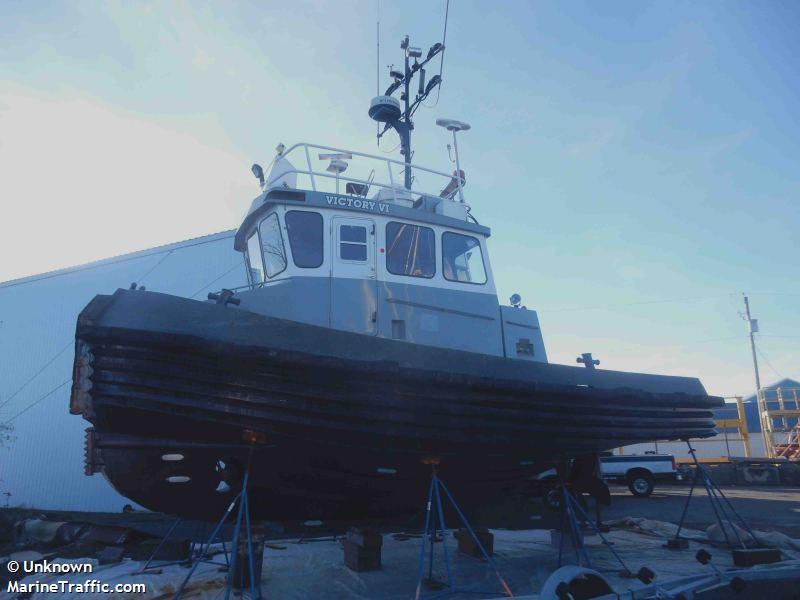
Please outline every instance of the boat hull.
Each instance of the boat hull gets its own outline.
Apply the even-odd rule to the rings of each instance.
[[[79,316],[71,410],[93,423],[87,459],[91,472],[102,471],[120,492],[150,509],[191,518],[214,518],[226,507],[232,492],[215,492],[222,480],[250,464],[256,518],[276,521],[331,520],[346,522],[401,517],[418,511],[430,474],[430,459],[436,460],[448,485],[475,511],[524,492],[526,479],[560,459],[650,440],[713,436],[712,409],[722,401],[707,395],[697,380],[540,364],[429,347],[338,331],[257,315],[246,311],[149,292],[119,290],[113,296],[97,296]]]

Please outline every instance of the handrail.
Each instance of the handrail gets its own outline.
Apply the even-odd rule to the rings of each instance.
[[[398,201],[398,191],[405,192],[418,197],[422,196],[441,197],[439,192],[429,192],[421,190],[407,190],[398,187],[395,183],[392,165],[404,167],[409,166],[413,169],[445,178],[448,184],[453,180],[453,175],[422,166],[409,163],[386,157],[355,151],[305,142],[298,142],[282,152],[281,157],[286,158],[295,151],[302,148],[307,165],[307,170],[296,168],[293,164],[291,169],[285,171],[283,175],[293,173],[309,176],[312,190],[317,191],[317,176],[335,180],[369,185],[391,190],[394,201]],[[349,154],[354,157],[360,157],[385,163],[387,168],[389,183],[375,181],[374,177],[370,180],[347,176],[339,173],[335,175],[315,170],[310,157],[310,149],[322,150],[329,152]]]
[[[405,167],[407,164],[413,168],[422,170],[434,174],[443,176],[449,179],[453,177],[451,174],[441,172],[425,167],[381,156],[368,154],[350,150],[325,146],[304,142],[300,142],[295,144],[283,152],[283,156],[287,155],[296,148],[302,146],[340,153],[346,153],[367,158],[375,159]]]
[[[304,175],[315,176],[348,182],[366,184],[368,180],[354,178],[340,175],[338,176],[326,173],[315,171],[310,171],[298,169],[293,169],[285,173],[294,173]],[[372,185],[387,189],[394,189],[395,193],[395,201],[397,200],[396,191],[401,188],[394,187],[388,184],[373,181]],[[422,196],[426,196],[441,197],[437,194],[434,194],[418,190],[405,190],[412,194]],[[316,186],[312,186],[313,191],[317,191]]]

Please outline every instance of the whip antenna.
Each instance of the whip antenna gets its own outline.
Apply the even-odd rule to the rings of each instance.
[[[376,33],[376,95],[380,95],[380,0],[377,0],[377,10]],[[379,148],[380,146],[380,123],[376,123],[376,143]]]

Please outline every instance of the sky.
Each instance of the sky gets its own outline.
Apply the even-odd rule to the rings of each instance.
[[[458,141],[468,201],[480,222],[492,228],[489,249],[500,300],[520,292],[525,306],[538,310],[550,360],[571,364],[581,352],[593,352],[604,368],[699,376],[710,392],[722,395],[749,394],[754,386],[746,323],[741,318],[742,292],[748,293],[761,330],[757,340],[763,382],[800,375],[800,121],[797,117],[800,4],[791,0],[679,2],[451,1],[439,103],[416,113],[414,161],[448,171],[447,134],[433,123],[439,117],[459,118],[473,125]],[[270,2],[31,2],[4,0],[0,12],[0,282],[236,227],[258,190],[249,165],[269,162],[277,144],[306,141],[376,153],[375,128],[366,111],[376,91],[376,19],[381,21],[380,88],[389,84],[386,65],[403,61],[398,41],[406,34],[423,49],[442,39],[446,0],[362,0]],[[387,134],[379,149],[391,151],[397,141]]]

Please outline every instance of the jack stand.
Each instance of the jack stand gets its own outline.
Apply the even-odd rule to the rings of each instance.
[[[720,581],[727,582],[732,591],[737,594],[741,592],[747,585],[745,581],[739,577],[736,576],[732,578],[720,571],[712,562],[712,555],[703,548],[696,553],[695,557],[697,561],[704,565],[709,565],[712,569],[717,577]]]
[[[483,557],[496,576],[506,596],[513,597],[511,590],[500,574],[495,563],[478,538],[445,484],[438,476],[437,467],[440,461],[438,458],[423,459],[423,463],[431,465],[432,473],[427,503],[424,528],[418,566],[418,574],[415,600],[420,600],[423,583],[431,588],[435,588],[438,592],[429,598],[461,593],[467,593],[496,596],[497,592],[493,590],[482,591],[466,588],[459,588],[453,575],[446,538],[447,532],[443,511],[442,492],[455,510],[465,528]],[[441,582],[433,579],[433,566],[434,544],[441,540],[448,582]],[[426,547],[430,542],[430,550],[428,568],[428,577],[424,579],[424,572]]]
[[[241,490],[231,502],[223,515],[216,525],[211,535],[205,544],[201,546],[199,554],[194,560],[190,570],[174,595],[172,600],[177,600],[181,597],[186,586],[201,562],[208,562],[206,555],[210,547],[215,541],[227,519],[238,503],[238,507],[231,551],[231,557],[228,563],[225,600],[229,600],[234,584],[234,580],[237,576],[237,562],[239,551],[239,539],[243,522],[247,539],[247,552],[250,596],[254,600],[261,600],[260,586],[256,585],[255,567],[254,560],[255,554],[253,548],[248,496],[247,489],[249,478],[250,458],[248,464],[243,476]]]
[[[586,513],[568,487],[562,483],[562,525],[559,543],[558,566],[562,566],[563,545],[565,524],[569,526],[577,561],[579,566],[584,566],[583,561],[587,567],[592,568],[591,562],[583,542],[583,536],[580,530],[580,524],[577,517],[579,512],[581,519],[590,525],[623,568],[623,574],[628,577],[646,578],[650,571],[643,567],[637,575],[633,574],[613,547],[612,543],[607,539],[601,530]]]
[[[158,555],[164,547],[170,540],[177,527],[184,521],[179,517],[172,525],[165,536],[163,537],[145,563],[139,570],[134,573],[136,575],[145,574],[151,570],[151,566],[156,560]],[[164,562],[160,562],[152,567],[153,569],[158,568],[191,562],[191,558],[194,553],[194,542],[190,542],[189,549],[189,559],[171,560]],[[204,561],[210,564],[222,564],[206,558]],[[227,551],[223,541],[223,550],[227,564]],[[202,552],[202,544],[198,555]]]
[[[684,538],[680,538],[680,534],[694,490],[699,480],[704,486],[716,518],[728,546],[733,550],[734,546],[731,542],[725,522],[729,523],[729,527],[742,549],[746,549],[746,545],[734,524],[732,516],[736,518],[755,543],[758,543],[755,536],[749,526],[735,510],[720,488],[712,481],[706,470],[698,460],[696,456],[696,451],[692,446],[688,439],[685,439],[694,463],[695,469],[691,485],[674,538],[667,541],[667,547],[673,549],[681,549],[688,548],[688,541]]]

